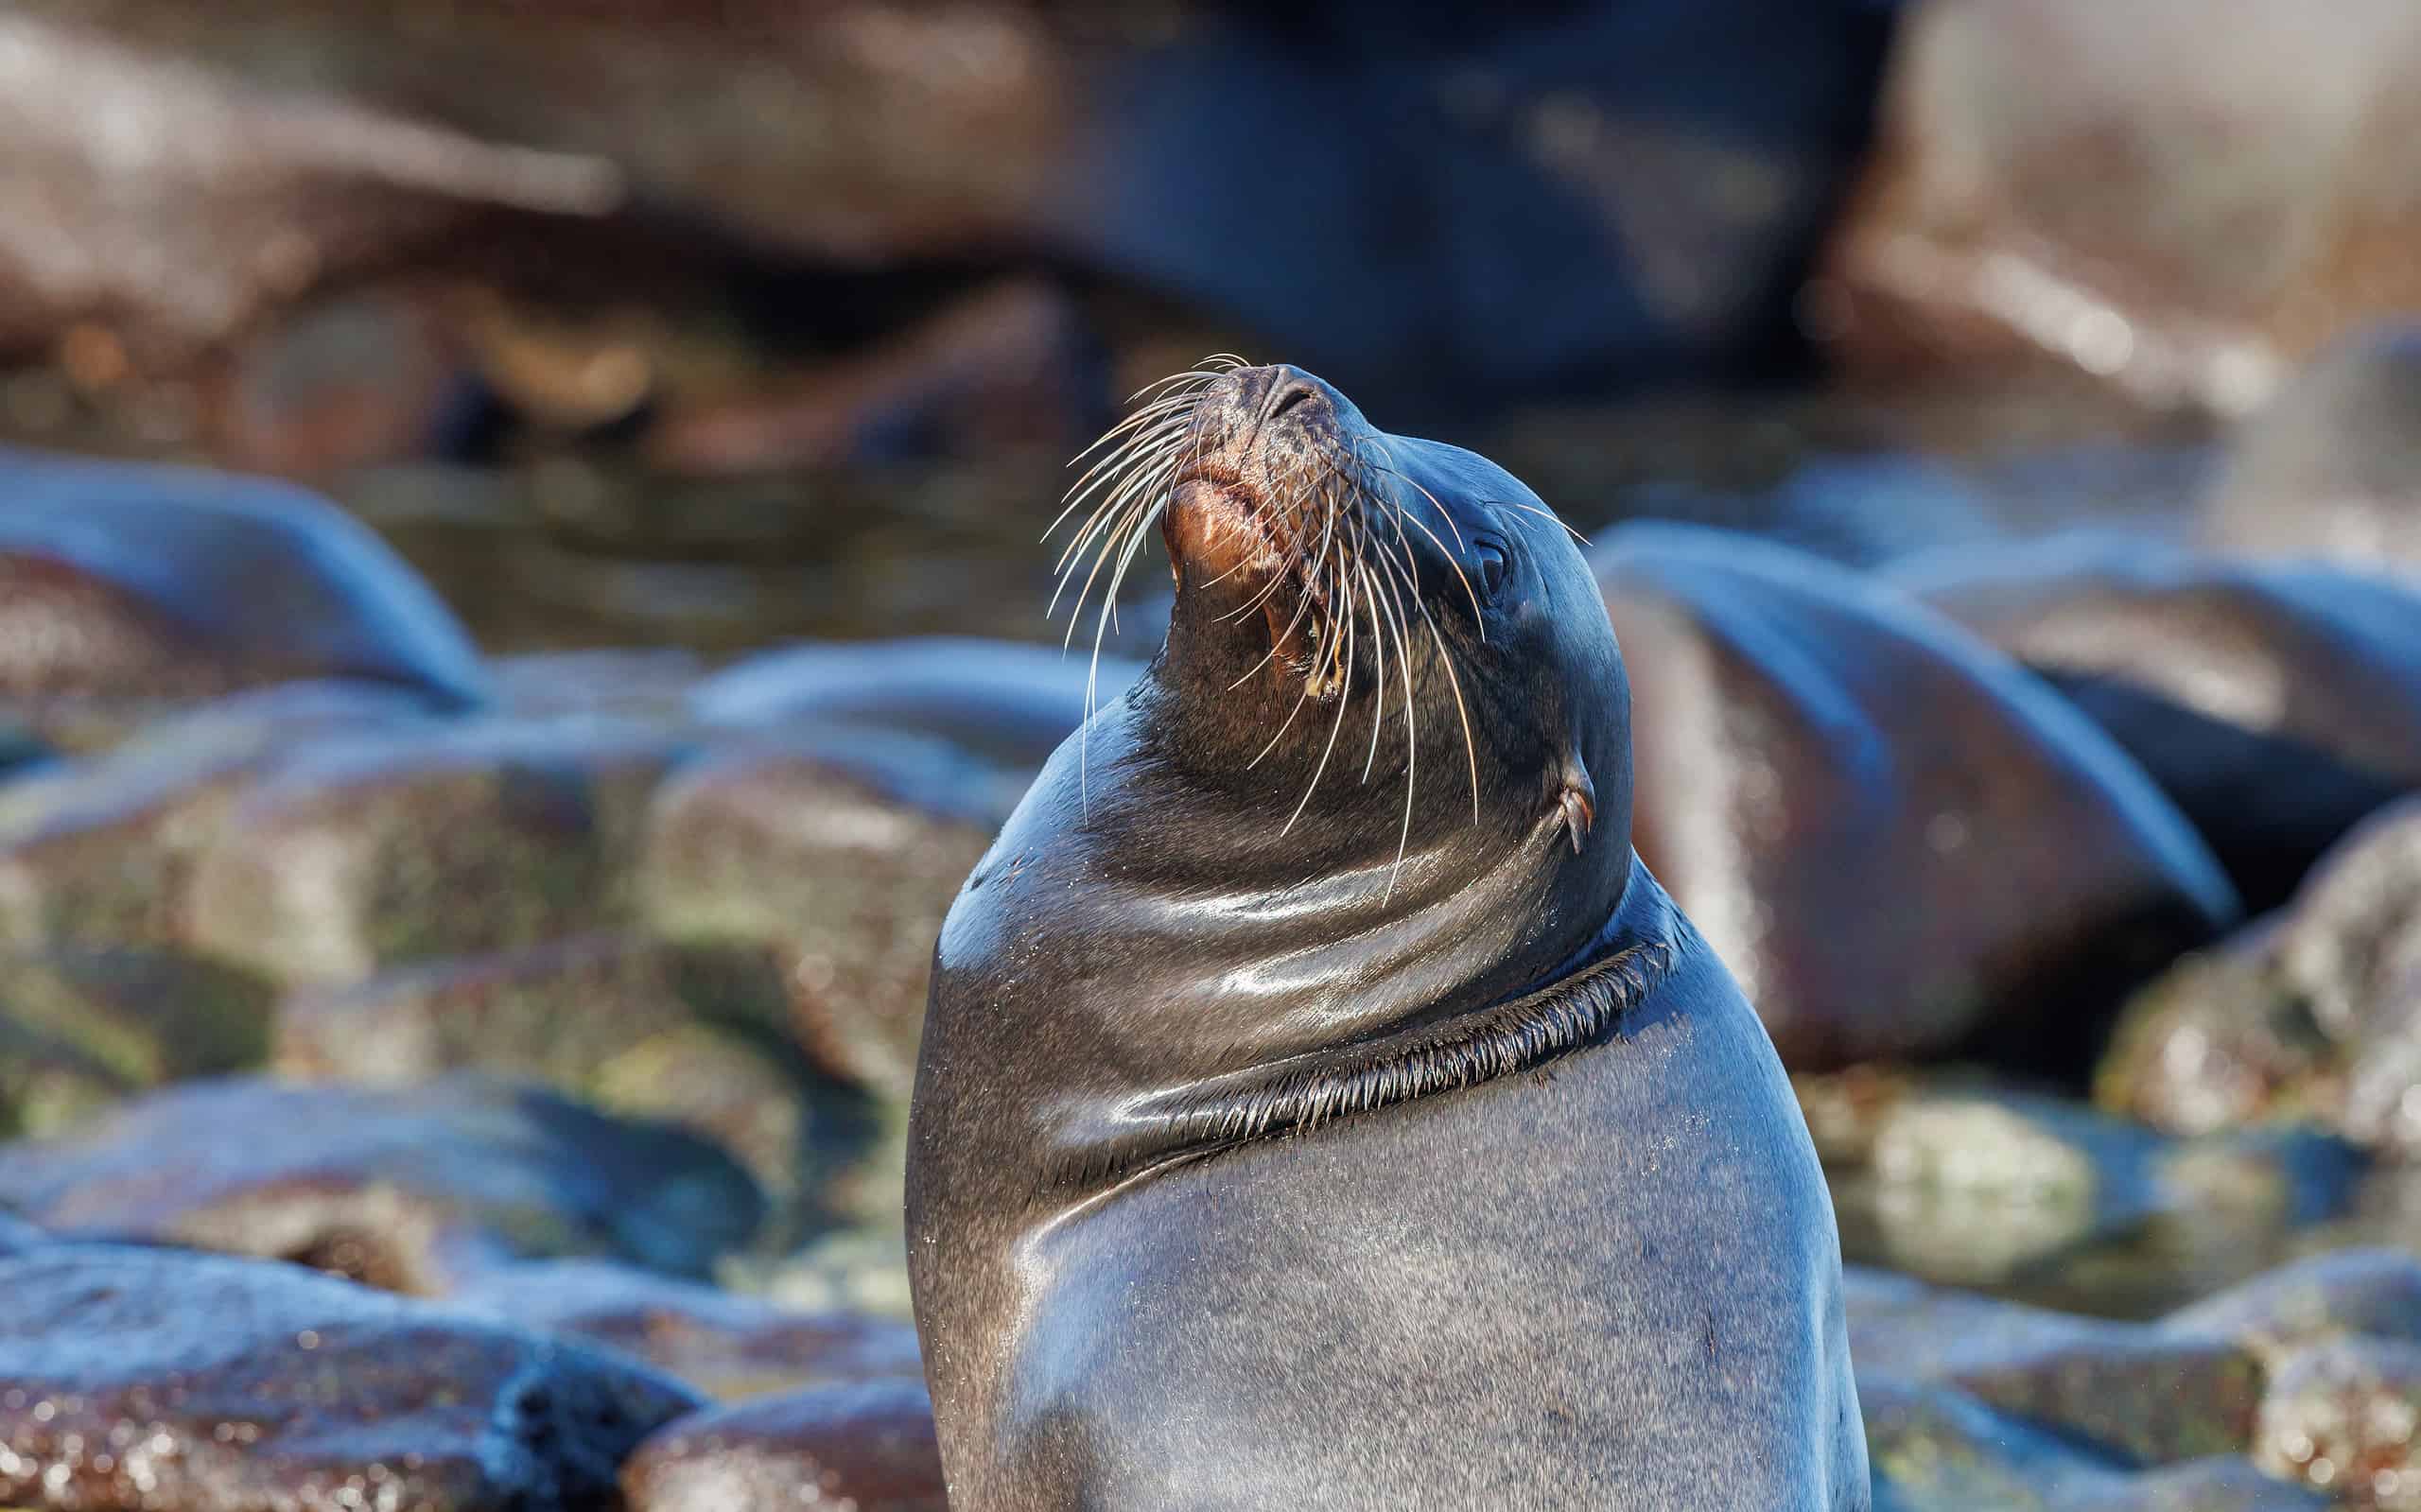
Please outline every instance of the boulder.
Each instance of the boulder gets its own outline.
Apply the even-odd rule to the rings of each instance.
[[[1983,1051],[2006,1062],[2072,1074],[2085,1060],[2124,992],[2236,918],[2234,891],[2188,823],[2109,738],[2003,655],[1878,582],[1794,550],[1726,532],[1672,525],[1628,525],[1601,540],[1593,560],[1625,655],[1633,699],[1634,841],[1641,855],[1725,960],[1794,1069],[1820,1069],[1858,1061]]]
[[[0,1500],[103,1512],[248,1512],[271,1506],[307,1512],[386,1505],[437,1512],[584,1512],[610,1501],[618,1469],[644,1436],[698,1402],[680,1383],[622,1356],[468,1317],[286,1266],[207,1255],[66,1244],[0,1260],[0,1288],[12,1301],[0,1322]]]
[[[63,1237],[177,1244],[299,1261],[396,1291],[440,1295],[478,1272],[516,1257],[606,1255],[682,1275],[704,1276],[720,1255],[747,1242],[761,1218],[763,1201],[753,1182],[723,1152],[674,1129],[612,1120],[543,1092],[480,1077],[458,1076],[409,1090],[288,1086],[250,1079],[195,1082],[132,1101],[73,1137],[0,1146],[0,1202]]]
[[[2064,537],[2024,547],[1954,552],[1901,565],[1894,578],[1929,604],[2041,673],[2129,751],[2204,835],[2254,909],[2281,903],[2318,856],[2369,812],[2421,785],[2421,592],[2386,579],[2313,564],[2243,565],[2114,538]]]
[[[707,1410],[675,1422],[643,1444],[625,1469],[621,1484],[632,1512],[702,1512],[797,1501],[801,1496],[862,1512],[945,1512],[948,1505],[930,1405],[921,1382],[903,1380],[807,1390]]]

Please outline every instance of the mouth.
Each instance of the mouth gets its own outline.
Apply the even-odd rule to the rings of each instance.
[[[1315,507],[1299,500],[1275,505],[1232,472],[1210,461],[1190,466],[1174,486],[1161,524],[1177,593],[1195,595],[1222,622],[1242,623],[1256,616],[1266,629],[1270,652],[1255,670],[1272,669],[1279,678],[1307,678],[1315,694],[1342,675],[1332,646],[1326,575],[1315,570],[1324,532]]]

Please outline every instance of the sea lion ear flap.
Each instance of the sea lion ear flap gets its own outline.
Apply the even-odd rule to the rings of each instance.
[[[1576,751],[1567,757],[1559,799],[1568,837],[1575,854],[1578,855],[1595,819],[1595,796],[1594,781]]]

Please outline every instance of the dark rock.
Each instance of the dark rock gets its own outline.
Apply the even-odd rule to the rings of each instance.
[[[16,1255],[51,1243],[45,1231],[4,1210],[0,1210],[0,1258]]]
[[[392,684],[461,704],[486,694],[479,654],[447,609],[374,534],[313,495],[259,480],[194,471],[79,461],[20,452],[0,452],[0,700],[43,732],[72,745],[106,738],[147,711],[254,685],[300,679],[346,678]]]
[[[2179,1141],[2068,1102],[1942,1078],[1910,1079],[1872,1119],[1868,1146],[1836,1148],[1828,1167],[1845,1257],[1941,1282],[1982,1288],[2002,1296],[2114,1317],[2154,1316],[2292,1258],[2315,1225],[2348,1221],[2363,1209],[2369,1163],[2363,1153],[2335,1136],[2302,1127],[2237,1130]]]
[[[688,749],[677,734],[618,721],[566,721],[549,723],[481,722],[316,745],[296,754],[246,791],[194,868],[187,929],[196,946],[292,983],[356,980],[387,964],[505,951],[631,923],[636,912],[630,877],[649,794]]]
[[[2421,1344],[2347,1338],[2290,1354],[2276,1365],[2262,1402],[2253,1458],[2264,1470],[2328,1493],[2343,1505],[2392,1512],[2421,1507]]]
[[[738,473],[877,463],[932,454],[981,455],[1040,446],[1060,454],[1079,448],[1103,427],[1104,384],[1080,311],[1066,294],[1046,283],[1020,279],[975,292],[870,353],[793,375],[771,389],[670,410],[651,428],[645,447],[653,465],[687,473]]]
[[[2026,548],[1963,552],[1905,565],[1896,577],[1931,605],[2048,677],[2137,759],[2209,840],[2252,908],[2281,903],[2317,857],[2369,812],[2421,784],[2421,594],[2391,582],[2315,565],[2244,566],[2107,538],[2066,538]]]
[[[672,647],[639,650],[608,650],[532,653],[494,658],[489,665],[496,710],[507,718],[544,720],[576,716],[681,722],[689,716],[688,695],[705,674],[696,655]]]
[[[452,1307],[544,1331],[581,1336],[643,1358],[721,1399],[731,1400],[811,1387],[881,1380],[922,1381],[916,1332],[905,1322],[847,1312],[798,1313],[746,1296],[604,1262],[560,1260],[511,1266],[486,1276],[448,1299]]]
[[[1021,775],[1017,792],[1007,795],[1011,808],[1029,776],[1084,720],[1089,709],[1115,697],[1141,671],[1139,662],[1105,657],[1096,669],[1083,650],[958,637],[924,637],[884,641],[816,643],[772,652],[737,663],[697,686],[693,704],[699,717],[711,723],[743,729],[825,729],[841,726],[895,730],[944,739],[970,756]],[[962,806],[968,818],[997,824],[1007,816],[996,791]],[[926,800],[946,802],[948,789],[937,783]]]
[[[692,1512],[793,1503],[803,1495],[817,1503],[854,1507],[860,1512],[944,1512],[948,1505],[929,1402],[922,1382],[906,1380],[812,1389],[701,1412],[670,1425],[641,1446],[623,1470],[622,1486],[632,1512]]]
[[[2170,1314],[2163,1325],[2172,1332],[2235,1340],[2269,1352],[2356,1335],[2421,1345],[2421,1260],[2407,1253],[2378,1248],[2336,1250],[2277,1269]]]
[[[2058,1505],[2058,1512],[2320,1512],[2332,1503],[2318,1493],[2276,1480],[2240,1456],[2214,1456],[2130,1476],[2116,1484],[2074,1487]]]
[[[613,1121],[545,1093],[477,1077],[454,1077],[410,1091],[285,1086],[251,1079],[196,1083],[134,1101],[74,1138],[0,1147],[0,1201],[63,1236],[173,1243],[297,1260],[396,1290],[434,1295],[508,1257],[602,1254],[681,1274],[703,1275],[719,1254],[747,1241],[763,1208],[754,1183],[722,1152],[674,1129]]]
[[[709,756],[664,786],[652,811],[642,881],[653,929],[692,952],[775,949],[785,965],[796,1038],[808,1054],[838,1077],[903,1096],[912,1081],[933,941],[961,882],[988,847],[1002,809],[1023,782],[935,739],[857,729]]]
[[[62,950],[29,956],[0,956],[0,1127],[36,1136],[59,1132],[102,1101],[177,1079],[220,1074],[257,1066],[267,1057],[271,997],[265,982],[190,957],[146,952]],[[75,1073],[66,1086],[51,1079],[62,1072]]]
[[[138,946],[174,949],[186,946],[187,885],[200,856],[215,839],[236,794],[292,746],[339,733],[354,735],[416,723],[430,717],[426,698],[409,690],[364,683],[283,684],[232,695],[147,726],[103,756],[46,770],[0,792],[0,938],[26,949],[59,944],[98,948]]]
[[[652,1430],[693,1408],[698,1399],[677,1382],[625,1359],[277,1265],[208,1256],[96,1246],[60,1246],[0,1261],[0,1287],[12,1301],[0,1322],[0,1499],[88,1509],[177,1508],[203,1512],[275,1507],[315,1512],[371,1506],[417,1507],[432,1512],[581,1512],[608,1503],[620,1464]]]
[[[1671,526],[1628,526],[1602,541],[1594,562],[1633,680],[1637,848],[1740,979],[1794,1069],[1978,1048],[2005,1061],[2072,1073],[2127,989],[2234,918],[2238,905],[2224,877],[2183,817],[2102,732],[1997,652],[1882,585],[1786,548],[1723,532]]]
[[[2012,1420],[1951,1387],[1907,1380],[1860,1364],[1858,1389],[1874,1484],[1876,1512],[1967,1512],[1983,1506],[2018,1512],[2050,1512],[2073,1499],[2133,1484],[2117,1464],[2046,1431]]]
[[[166,358],[232,335],[267,309],[353,269],[441,246],[484,206],[592,212],[610,206],[620,189],[611,167],[587,160],[486,143],[405,113],[334,97],[290,74],[278,82],[236,78],[186,48],[165,48],[20,9],[0,37],[0,349],[45,346],[78,321],[111,321],[135,353]]]
[[[478,1069],[531,1079],[616,1113],[662,1120],[701,1132],[740,1155],[769,1192],[787,1195],[800,1181],[804,1087],[766,1040],[786,1032],[788,1000],[778,965],[768,957],[753,974],[755,1001],[739,1001],[722,986],[739,978],[737,970],[710,971],[644,940],[601,934],[508,954],[398,967],[360,982],[297,990],[278,1009],[276,1061],[284,1074],[371,1085],[408,1086],[455,1069]]]
[[[2421,277],[2407,251],[2421,219],[2409,191],[2421,164],[2412,101],[2421,78],[2421,46],[2397,7],[2332,9],[2323,26],[2292,0],[2116,8],[2078,0],[1977,6],[1942,0],[1912,8],[1900,34],[1882,108],[1881,142],[1803,307],[1810,324],[1855,370],[1919,386],[1950,377],[2005,383],[2020,372],[2104,384],[2148,404],[2239,414],[2268,396],[2288,370],[2340,333],[2421,304]],[[2266,87],[2279,78],[2337,80],[2327,91]]]
[[[231,371],[218,388],[213,419],[218,457],[230,465],[296,478],[336,480],[353,469],[461,451],[476,430],[483,397],[430,289],[389,287],[351,291],[303,308],[252,336],[231,358]]]
[[[2410,582],[2421,577],[2421,326],[2407,322],[2353,335],[2318,358],[2235,437],[2218,486],[2207,503],[2203,538],[2216,550],[2274,558],[2326,558],[2360,568],[2389,571]]]
[[[1400,424],[1587,386],[1768,369],[1793,345],[1788,316],[1803,260],[1862,140],[1890,14],[1854,0],[1569,7],[1295,9],[1203,5],[1052,8],[984,5],[933,12],[859,3],[797,9],[748,3],[667,26],[656,8],[563,7],[408,26],[287,1],[200,26],[144,7],[110,12],[113,36],[279,80],[302,73],[340,98],[397,101],[493,140],[593,154],[619,167],[636,200],[823,267],[992,266],[1013,255],[1109,276],[1262,332]],[[568,165],[549,156],[531,172],[550,186]],[[53,112],[40,140],[80,140]]]

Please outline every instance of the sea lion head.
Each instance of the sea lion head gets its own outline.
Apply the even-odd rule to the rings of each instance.
[[[1421,1089],[1421,1077],[1385,1069],[1401,1053],[1448,1078],[1509,1067],[1592,1018],[1552,996],[1622,947],[1614,924],[1633,881],[1628,687],[1602,600],[1569,530],[1515,478],[1470,450],[1381,432],[1335,388],[1295,368],[1216,364],[1181,377],[1127,419],[1074,495],[1066,573],[1108,600],[1158,528],[1177,589],[1165,645],[1142,675],[1056,753],[953,909],[937,954],[936,1002],[1014,970],[1028,1034],[1064,1087],[1046,1143],[1081,1152],[1142,1152],[1176,1128],[1263,1121],[1266,1083]],[[1469,1026],[1541,991],[1544,1006],[1506,1019],[1503,1045]]]
[[[1155,493],[1176,593],[1167,641],[1152,672],[1162,755],[1193,782],[1231,792],[1332,864],[1385,862],[1392,886],[1417,866],[1433,871],[1486,865],[1550,830],[1560,835],[1565,858],[1555,868],[1620,878],[1629,848],[1629,773],[1627,682],[1600,597],[1572,534],[1526,486],[1487,459],[1459,447],[1381,432],[1332,385],[1292,366],[1234,367],[1164,400]]]

